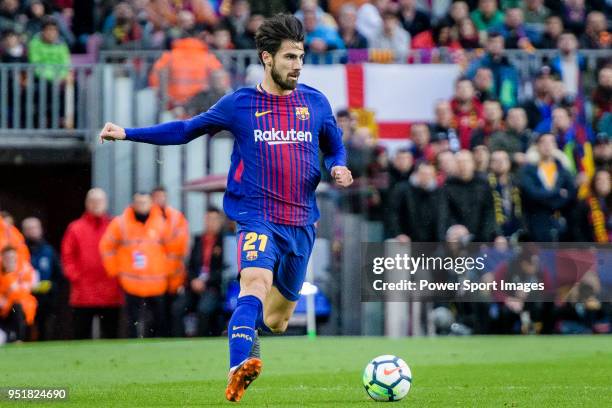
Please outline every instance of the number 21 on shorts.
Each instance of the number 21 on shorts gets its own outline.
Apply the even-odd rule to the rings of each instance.
[[[250,232],[245,235],[245,241],[242,250],[245,251],[252,251],[257,250],[261,252],[265,251],[268,239],[267,235],[263,234],[258,234],[255,232]],[[256,242],[259,242],[257,249],[256,248]]]

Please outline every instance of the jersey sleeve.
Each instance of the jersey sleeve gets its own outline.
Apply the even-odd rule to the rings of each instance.
[[[327,99],[322,94],[321,97],[322,111],[325,114],[319,136],[320,146],[323,153],[324,165],[329,172],[334,166],[346,166],[346,153],[342,139],[342,131],[337,124],[330,105]]]
[[[214,105],[208,110],[187,120],[175,121],[149,127],[139,128],[125,128],[126,140],[147,143],[157,145],[173,145],[184,144],[204,134],[213,135],[222,130],[232,130],[234,107],[234,94],[229,94],[224,96]]]

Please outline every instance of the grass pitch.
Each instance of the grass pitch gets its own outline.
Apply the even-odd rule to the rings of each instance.
[[[319,406],[374,407],[376,403],[368,398],[361,383],[362,371],[370,359],[381,354],[395,354],[407,361],[413,372],[413,386],[408,396],[393,406],[442,407],[603,407],[612,405],[612,337],[543,337],[526,337],[413,338],[394,340],[380,338],[322,337],[312,340],[295,337],[262,337],[263,374],[249,389],[239,405],[250,407],[290,407]],[[69,401],[39,405],[91,407],[159,407],[232,406],[224,400],[227,366],[227,348],[225,339],[197,340],[132,340],[34,343],[0,347],[0,387],[69,387]],[[26,402],[17,403],[4,400],[0,404],[4,407],[33,406]]]

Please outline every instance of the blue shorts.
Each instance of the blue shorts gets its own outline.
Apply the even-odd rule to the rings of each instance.
[[[249,221],[244,223],[238,223],[238,271],[250,267],[255,267],[267,269],[273,271],[273,284],[285,298],[291,301],[297,301],[304,281],[308,263],[313,247],[315,239],[315,225],[299,226],[292,226],[263,221]]]

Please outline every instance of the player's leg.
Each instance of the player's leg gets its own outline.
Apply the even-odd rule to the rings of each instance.
[[[262,363],[258,357],[249,357],[256,338],[256,324],[258,317],[262,315],[263,304],[272,286],[273,274],[271,270],[257,267],[244,268],[240,273],[240,283],[241,289],[236,307],[228,324],[228,334],[230,353],[230,369],[228,385],[226,389],[226,398],[231,401],[239,401],[250,384],[261,373]]]
[[[273,333],[282,333],[286,331],[288,324],[297,304],[297,301],[293,301],[286,298],[279,290],[276,286],[273,286],[265,300],[264,305],[263,323],[266,325],[263,327]]]
[[[284,227],[286,240],[284,241],[286,253],[282,258],[274,277],[273,286],[264,303],[263,323],[259,326],[273,333],[282,333],[286,331],[289,321],[294,311],[300,296],[301,289],[304,282],[308,263],[314,245],[315,235],[315,229],[313,225],[301,227]]]

